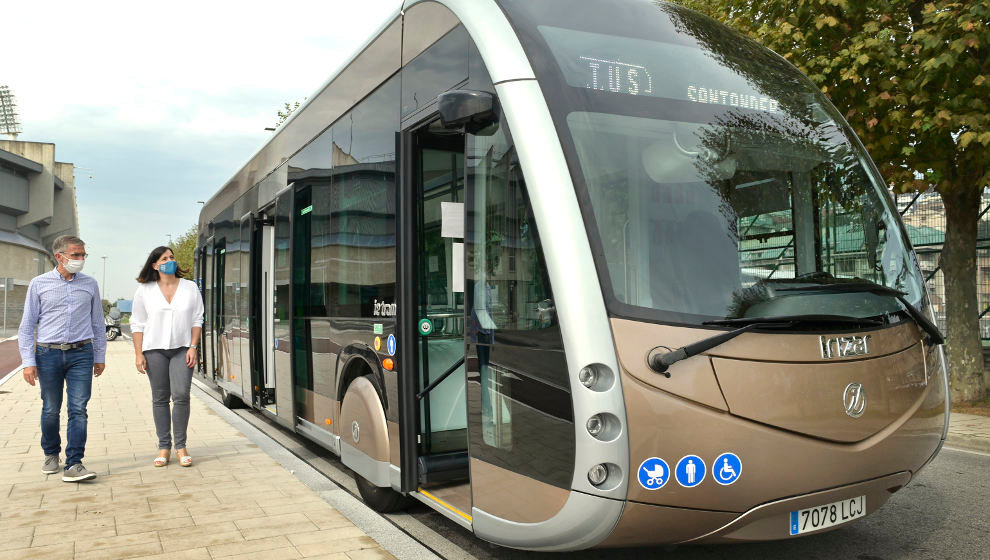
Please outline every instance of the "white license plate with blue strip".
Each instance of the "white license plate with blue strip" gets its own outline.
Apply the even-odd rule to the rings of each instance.
[[[865,495],[807,509],[792,511],[790,515],[790,535],[797,535],[832,527],[865,516],[866,512],[866,503]]]

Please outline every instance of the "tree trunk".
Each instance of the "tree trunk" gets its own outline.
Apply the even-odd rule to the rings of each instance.
[[[944,276],[947,326],[946,347],[952,398],[953,402],[976,400],[984,397],[986,389],[983,373],[983,359],[978,317],[979,313],[976,285],[977,272],[976,259],[977,219],[979,211],[980,190],[961,180],[950,193],[941,193],[946,213],[946,234],[941,259],[941,264]]]

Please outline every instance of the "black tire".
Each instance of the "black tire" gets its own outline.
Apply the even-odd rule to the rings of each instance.
[[[222,388],[219,388],[221,396],[221,401],[224,406],[229,409],[242,408],[244,405],[240,398],[230,393],[226,390]]]
[[[108,329],[106,332],[106,340],[108,341],[112,341],[117,338],[118,334],[118,332],[114,329]]]
[[[402,494],[397,492],[390,488],[385,488],[376,486],[355,472],[354,476],[358,490],[365,504],[378,513],[388,513],[398,511],[407,507],[410,503],[410,499]]]

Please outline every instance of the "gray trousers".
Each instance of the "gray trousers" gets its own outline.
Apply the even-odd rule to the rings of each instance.
[[[144,351],[147,364],[147,375],[151,385],[154,421],[159,441],[159,449],[165,450],[171,449],[174,435],[174,448],[179,449],[185,448],[190,407],[189,403],[192,374],[192,368],[187,367],[185,361],[187,346],[177,349],[163,350],[159,349]],[[169,405],[170,396],[172,403],[171,411]]]

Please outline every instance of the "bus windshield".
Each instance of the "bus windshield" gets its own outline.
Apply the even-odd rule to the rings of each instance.
[[[885,187],[858,141],[825,97],[799,72],[777,55],[693,12],[663,3],[609,0],[605,4],[623,4],[608,17],[581,19],[606,22],[603,30],[561,26],[559,14],[541,24],[542,13],[511,0],[505,3],[518,7],[515,25],[526,19],[533,27],[519,34],[531,54],[540,49],[554,63],[534,65],[549,102],[582,201],[611,309],[619,315],[690,324],[709,320],[822,313],[858,317],[885,315],[903,310],[896,299],[875,294],[796,289],[804,283],[813,285],[823,279],[861,278],[906,293],[906,301],[921,306],[923,281]]]

